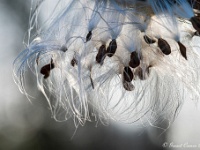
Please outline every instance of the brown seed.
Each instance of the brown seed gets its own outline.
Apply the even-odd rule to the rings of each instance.
[[[38,54],[37,55],[36,62],[38,66],[39,62],[40,53]]]
[[[150,69],[152,66],[153,65],[149,65],[146,69],[147,74],[149,77],[150,73]]]
[[[92,78],[90,74],[90,79],[92,88],[94,89],[94,83]]]
[[[130,82],[128,82],[124,81],[123,84],[124,89],[128,91],[133,91],[134,89],[134,85]]]
[[[195,30],[196,29],[199,33],[200,31],[200,16],[195,16],[190,19],[190,20]]]
[[[74,67],[76,64],[77,66],[77,61],[74,57],[71,61],[71,65]]]
[[[130,67],[126,66],[125,68],[124,66],[123,76],[125,81],[127,82],[131,82],[132,81],[134,76],[132,70],[131,71]]]
[[[152,39],[146,35],[144,35],[144,39],[147,44],[152,44],[156,42],[154,39]]]
[[[140,60],[136,51],[132,52],[131,55],[129,65],[130,67],[135,68],[139,66],[140,64]]]
[[[106,56],[107,50],[106,52],[106,47],[107,46],[104,45],[100,46],[100,47],[96,56],[96,62],[102,64],[103,64],[103,62]]]
[[[198,16],[200,16],[200,13],[196,12],[193,12]]]
[[[50,74],[50,71],[55,68],[55,66],[52,59],[51,58],[51,63],[46,65],[41,68],[40,73],[44,75],[44,79],[48,78]]]
[[[161,38],[159,38],[158,41],[158,46],[162,52],[166,55],[169,55],[171,52],[171,48],[167,41]]]
[[[66,52],[68,50],[66,46],[62,46],[60,49],[61,51]]]
[[[86,37],[86,41],[87,43],[90,39],[91,41],[92,35],[92,31],[89,31],[89,32]]]
[[[112,57],[115,53],[117,49],[117,43],[115,39],[113,39],[109,44],[109,45],[107,49],[107,55],[108,57]]]
[[[148,67],[143,69],[140,67],[139,67],[135,70],[134,75],[137,75],[138,76],[140,80],[144,80],[147,79],[148,75],[149,77],[150,72],[149,68],[152,66],[148,66]]]
[[[182,56],[187,60],[187,57],[186,48],[182,43],[178,41],[177,43],[178,43],[180,50]]]
[[[200,36],[200,34],[197,30],[196,33],[195,31],[193,36]]]
[[[141,67],[138,67],[136,71],[136,73],[140,80],[144,80],[145,78],[145,71],[144,73]]]
[[[192,6],[194,9],[200,10],[200,0],[188,0],[188,1]]]

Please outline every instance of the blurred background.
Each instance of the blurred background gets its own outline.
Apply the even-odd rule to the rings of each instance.
[[[79,126],[76,130],[73,120],[69,120],[65,122],[57,122],[51,118],[51,114],[46,101],[42,95],[33,84],[33,80],[31,75],[29,81],[29,89],[38,94],[37,99],[30,102],[25,96],[21,94],[13,80],[12,73],[13,61],[17,56],[25,47],[23,43],[28,30],[28,23],[31,5],[31,0],[0,0],[0,82],[0,150],[84,150],[141,150],[182,149],[191,150],[200,149],[200,111],[199,104],[192,101],[186,101],[181,112],[173,124],[172,123],[168,129],[168,124],[163,123],[159,127],[167,128],[166,130],[160,129],[152,126],[144,127],[141,125],[126,125],[113,122],[109,125],[105,126],[100,123],[93,122],[89,122],[84,126]],[[44,20],[49,11],[54,7],[56,1],[50,0],[46,4],[45,9],[38,20]]]

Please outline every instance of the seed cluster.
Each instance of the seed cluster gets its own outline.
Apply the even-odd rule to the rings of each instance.
[[[54,117],[58,114],[66,113],[65,120],[72,116],[77,119],[82,125],[86,120],[90,120],[90,112],[89,105],[95,111],[91,113],[102,119],[126,120],[130,123],[144,118],[148,121],[156,122],[161,114],[168,119],[173,119],[176,115],[185,97],[185,93],[200,97],[200,82],[198,77],[200,73],[199,69],[200,59],[199,54],[194,50],[200,46],[193,46],[193,39],[199,38],[200,32],[200,0],[89,0],[59,0],[65,4],[55,9],[57,16],[52,18],[46,29],[39,34],[37,38],[30,43],[27,49],[19,55],[14,64],[14,70],[16,82],[24,93],[28,95],[24,87],[26,67],[29,67],[36,74],[38,87],[43,93],[47,99]]]

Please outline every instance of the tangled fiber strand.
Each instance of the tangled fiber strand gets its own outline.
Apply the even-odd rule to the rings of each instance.
[[[199,40],[200,25],[199,8],[199,1],[175,0],[70,0],[72,1],[60,0],[56,7],[52,16],[43,28],[37,30],[37,34],[32,35],[33,41],[27,44],[27,48],[18,56],[14,63],[14,78],[21,91],[28,96],[25,85],[26,76],[26,72],[29,68],[35,74],[38,88],[45,96],[49,104],[53,117],[57,120],[66,120],[71,117],[74,118],[76,124],[83,124],[87,121],[90,121],[92,116],[104,123],[114,120],[129,123],[140,121],[144,123],[154,124],[163,120],[173,121],[180,109],[184,101],[190,99],[198,99],[200,96],[200,82],[199,78],[200,72],[200,58],[198,53],[199,45],[194,46],[194,42]],[[30,19],[30,32],[35,26],[39,9],[42,3],[38,2],[37,8]]]

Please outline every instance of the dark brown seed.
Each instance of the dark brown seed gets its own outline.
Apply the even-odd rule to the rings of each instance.
[[[60,50],[64,52],[66,52],[68,50],[66,46],[62,46]]]
[[[92,78],[90,74],[90,79],[93,90],[94,88],[94,83]]]
[[[136,73],[140,80],[144,80],[145,79],[145,75],[141,67],[137,67],[139,68],[137,69]]]
[[[186,48],[182,43],[178,41],[177,43],[178,43],[180,50],[182,56],[187,60],[187,57]]]
[[[190,19],[190,20],[195,30],[196,29],[199,33],[200,31],[200,16],[195,16]]]
[[[147,44],[152,44],[156,42],[154,39],[152,39],[146,35],[144,35],[144,39]]]
[[[107,46],[104,45],[100,46],[100,47],[96,56],[96,62],[102,64],[103,64],[103,62],[106,56],[107,50],[106,52],[106,47]]]
[[[124,81],[123,84],[124,89],[128,91],[133,91],[134,89],[134,85],[130,82],[128,82]]]
[[[199,10],[200,10],[200,0],[192,0],[196,3],[193,3],[193,8]]]
[[[40,53],[38,54],[37,55],[36,62],[38,66],[39,62]]]
[[[134,77],[132,70],[131,71],[130,67],[126,67],[128,66],[124,67],[123,76],[124,76],[124,80],[128,82],[131,82],[133,79],[133,75]]]
[[[52,59],[51,58],[51,63],[46,65],[41,68],[40,73],[44,75],[44,79],[48,78],[50,74],[50,71],[55,68],[55,66]]]
[[[193,36],[200,36],[200,34],[197,30],[196,33],[195,31]]]
[[[146,69],[147,74],[149,77],[150,73],[150,69],[152,66],[153,65],[149,65]]]
[[[136,51],[132,52],[131,55],[129,65],[130,67],[135,68],[139,66],[140,64],[140,60]]]
[[[76,64],[77,66],[77,61],[74,57],[71,61],[71,65],[74,67]]]
[[[117,49],[117,43],[115,39],[113,39],[109,44],[109,45],[107,49],[107,55],[108,57],[112,57],[115,53]]]
[[[171,48],[167,41],[161,38],[159,38],[158,41],[158,46],[162,52],[166,55],[169,55],[171,52]]]
[[[87,43],[90,39],[91,41],[92,35],[92,31],[89,31],[89,32],[86,37],[86,41]]]
[[[198,16],[200,16],[200,13],[196,12],[194,13]]]
[[[200,10],[200,0],[188,0],[188,1],[194,9]]]
[[[150,68],[151,66],[146,67],[148,68],[143,69],[140,67],[137,68],[134,74],[135,75],[137,75],[138,76],[140,80],[145,80],[150,74]]]

